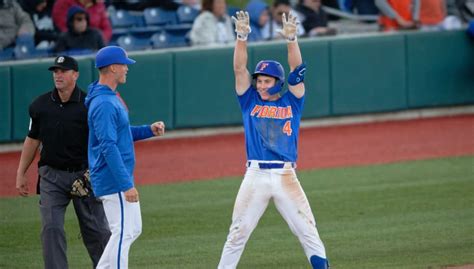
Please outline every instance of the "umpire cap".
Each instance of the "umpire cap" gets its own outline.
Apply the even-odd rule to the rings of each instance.
[[[65,56],[59,56],[54,60],[54,64],[47,69],[50,71],[52,71],[57,68],[65,70],[71,70],[78,71],[78,64],[76,60],[74,58],[67,56],[63,55]]]
[[[95,66],[96,68],[100,68],[108,66],[114,64],[134,64],[136,61],[132,59],[128,58],[128,56],[126,52],[123,48],[116,46],[108,46],[101,49],[97,52],[95,62]]]

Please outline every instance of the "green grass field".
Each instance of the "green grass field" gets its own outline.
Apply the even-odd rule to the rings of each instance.
[[[304,171],[298,173],[317,220],[319,232],[325,244],[332,267],[337,269],[428,268],[474,263],[474,156],[398,163],[385,165]],[[230,222],[233,203],[240,184],[240,177],[207,181],[140,187],[143,222],[143,233],[132,247],[130,255],[130,268],[216,268]],[[0,268],[42,268],[41,248],[39,239],[40,227],[37,197],[0,199]],[[251,237],[238,268],[310,268],[299,244],[273,206],[270,206]],[[79,236],[78,226],[72,207],[69,207],[66,222],[70,268],[90,268],[90,261]]]

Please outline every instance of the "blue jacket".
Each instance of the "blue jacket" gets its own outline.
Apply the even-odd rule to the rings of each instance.
[[[474,19],[470,21],[468,28],[468,34],[472,36],[473,38],[474,36]]]
[[[262,35],[261,30],[263,26],[259,24],[260,15],[266,10],[268,9],[268,5],[264,2],[260,0],[253,0],[247,4],[246,9],[248,11],[250,18],[249,17],[250,22],[251,32],[248,37],[248,41],[251,42],[258,41],[262,41],[263,39]]]
[[[133,173],[135,164],[134,141],[148,138],[153,136],[150,126],[146,125],[140,126],[130,126],[127,109],[113,90],[107,86],[100,84],[96,81],[89,86],[85,102],[88,112],[89,137],[88,150],[88,159],[92,186],[94,193],[97,197],[110,194],[126,191],[134,187],[134,182]]]

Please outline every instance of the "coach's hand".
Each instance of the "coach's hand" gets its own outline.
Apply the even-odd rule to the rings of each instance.
[[[299,23],[295,14],[291,12],[288,14],[288,18],[287,18],[285,13],[282,14],[282,16],[283,28],[278,31],[281,35],[289,41],[291,42],[296,41],[297,31],[297,27]]]
[[[17,174],[16,181],[16,188],[18,191],[20,195],[25,197],[28,196],[29,192],[28,185],[28,180],[26,175],[24,174]]]
[[[237,34],[237,39],[241,40],[242,41],[246,41],[249,33],[251,32],[250,24],[249,19],[249,15],[247,11],[237,11],[235,16],[231,16],[235,26],[235,31]]]
[[[163,136],[165,131],[165,126],[164,122],[160,121],[158,122],[156,122],[151,125],[151,129],[154,135],[157,136]]]
[[[132,188],[124,192],[125,198],[126,201],[134,203],[139,201],[139,197],[137,189],[134,187],[132,187]]]

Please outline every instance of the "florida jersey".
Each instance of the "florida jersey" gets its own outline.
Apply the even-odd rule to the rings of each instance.
[[[242,112],[245,135],[247,158],[249,160],[283,161],[288,162],[296,162],[297,158],[297,147],[300,122],[304,101],[304,96],[300,98],[295,97],[290,91],[286,91],[278,100],[272,101],[266,101],[262,100],[256,89],[251,85],[250,88],[242,95],[238,97]]]

